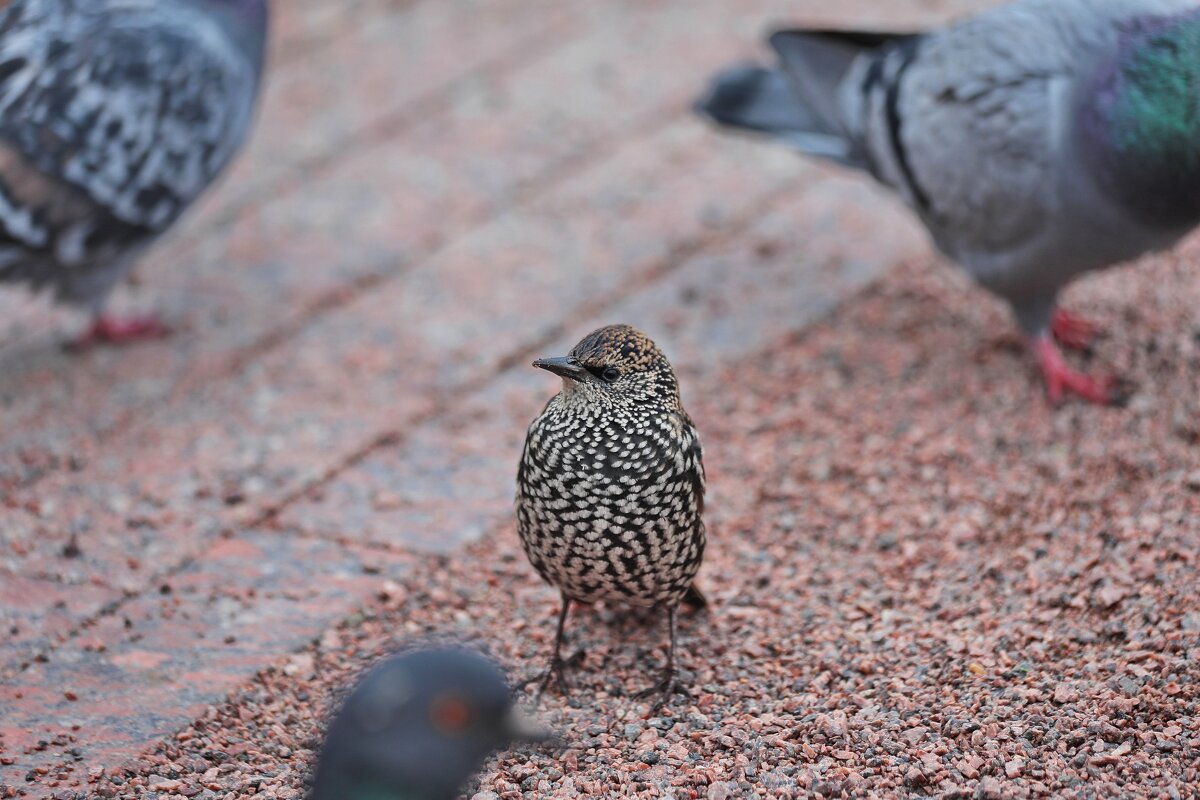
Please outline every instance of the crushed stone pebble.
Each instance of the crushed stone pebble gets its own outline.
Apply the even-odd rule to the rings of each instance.
[[[1135,409],[1047,408],[1028,356],[1012,342],[1004,310],[948,269],[918,262],[896,269],[821,323],[729,368],[681,367],[685,399],[704,436],[709,477],[709,552],[700,578],[714,608],[681,616],[681,662],[695,695],[647,720],[647,704],[631,695],[649,683],[664,654],[661,619],[615,609],[587,609],[572,615],[568,648],[582,651],[570,698],[548,695],[539,714],[561,737],[560,747],[525,747],[496,756],[464,796],[480,800],[630,796],[683,798],[921,796],[974,797],[1188,797],[1200,783],[1200,493],[1192,486],[1200,464],[1200,443],[1180,421],[1199,419],[1195,378],[1200,372],[1200,272],[1195,247],[1106,274],[1071,290],[1065,304],[1110,329],[1088,367],[1122,372],[1146,398]],[[482,541],[451,557],[420,557],[406,580],[382,584],[373,602],[300,653],[288,656],[133,763],[100,771],[73,770],[58,785],[71,797],[134,798],[157,792],[194,798],[301,797],[323,719],[356,676],[403,641],[434,634],[480,642],[519,679],[540,668],[550,646],[557,600],[536,578],[520,550],[511,520],[500,520]]]

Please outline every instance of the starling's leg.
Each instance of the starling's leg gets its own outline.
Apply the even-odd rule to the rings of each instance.
[[[161,338],[169,334],[169,330],[157,317],[150,316],[121,319],[101,314],[94,321],[91,328],[68,346],[73,350],[83,350],[95,345],[104,344],[124,344],[152,339]]]
[[[1059,308],[1055,308],[1051,321],[1051,332],[1056,340],[1065,347],[1077,350],[1083,350],[1087,348],[1100,332],[1098,326],[1081,317]]]
[[[565,696],[569,696],[569,688],[566,682],[564,672],[566,664],[560,655],[565,632],[565,625],[571,602],[567,597],[563,596],[558,622],[553,652],[549,665],[545,671],[533,676],[522,683],[521,688],[533,683],[540,683],[534,699],[535,704],[539,703],[542,695],[552,682],[556,684],[559,691]]]
[[[1038,360],[1045,382],[1048,396],[1051,402],[1056,405],[1060,403],[1066,393],[1073,393],[1090,402],[1103,405],[1109,405],[1118,402],[1115,379],[1108,377],[1098,379],[1087,376],[1069,366],[1059,350],[1050,333],[1044,333],[1031,340],[1030,346]]]
[[[659,696],[652,707],[650,713],[655,714],[677,694],[690,698],[692,693],[680,682],[675,662],[676,640],[676,615],[677,607],[673,606],[668,610],[669,636],[669,643],[667,659],[660,681],[654,685],[639,693],[638,697]]]

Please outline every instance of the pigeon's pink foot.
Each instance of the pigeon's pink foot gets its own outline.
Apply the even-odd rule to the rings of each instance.
[[[1098,326],[1081,317],[1059,308],[1055,308],[1051,321],[1051,331],[1055,339],[1064,346],[1071,349],[1080,350],[1086,349],[1100,332]]]
[[[120,345],[161,338],[169,334],[171,330],[155,317],[151,316],[120,319],[104,315],[99,315],[89,330],[71,343],[70,348],[74,350],[83,350],[93,346],[103,344]]]
[[[1074,394],[1092,403],[1103,405],[1109,405],[1118,402],[1116,391],[1116,382],[1112,377],[1092,378],[1072,368],[1066,361],[1050,335],[1043,335],[1032,340],[1030,346],[1038,360],[1046,386],[1047,394],[1052,404],[1058,405],[1068,393]]]

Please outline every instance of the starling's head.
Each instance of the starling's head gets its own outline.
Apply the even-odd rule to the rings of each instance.
[[[390,658],[371,671],[354,690],[330,724],[315,775],[312,800],[389,800],[401,798],[455,798],[465,783],[490,753],[515,741],[546,738],[514,709],[511,693],[502,672],[485,657],[465,649],[444,648],[414,651]]]
[[[533,365],[561,376],[564,381],[564,395],[575,401],[605,405],[654,404],[675,408],[680,406],[679,387],[670,364],[658,346],[644,334],[628,325],[610,325],[592,332],[583,339],[564,357],[538,359]]]

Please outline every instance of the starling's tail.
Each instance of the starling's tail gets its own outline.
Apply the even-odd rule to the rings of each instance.
[[[681,602],[694,610],[698,611],[706,609],[709,603],[706,597],[696,584],[693,584],[688,590]]]

